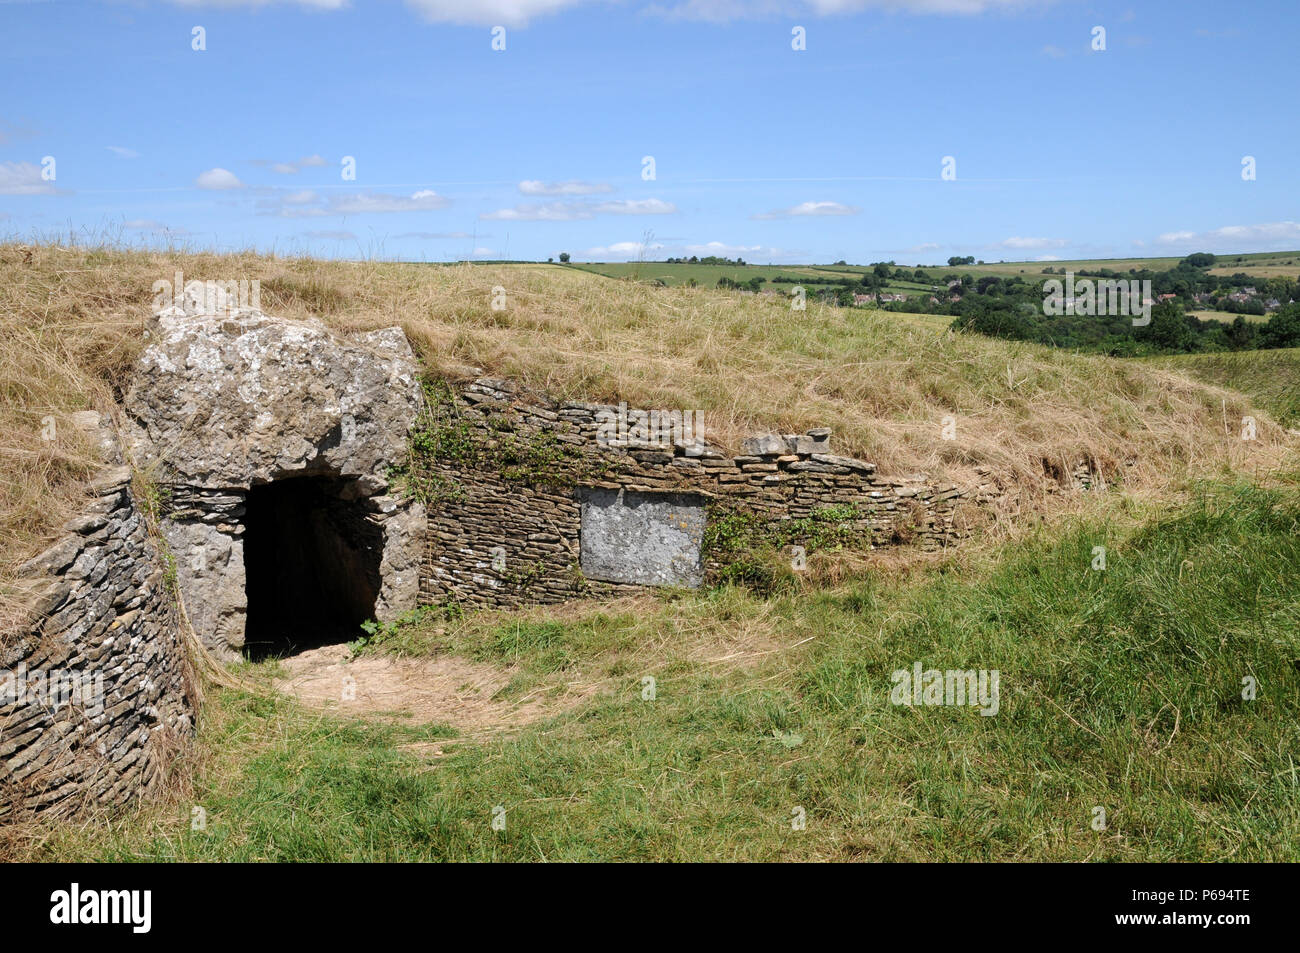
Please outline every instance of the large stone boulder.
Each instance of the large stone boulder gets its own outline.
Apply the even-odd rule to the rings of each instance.
[[[126,400],[128,437],[135,463],[162,484],[166,505],[162,531],[172,553],[189,620],[210,651],[227,661],[238,658],[243,645],[247,609],[243,520],[248,491],[254,487],[294,477],[328,477],[343,499],[363,507],[365,520],[382,528],[381,587],[375,601],[375,616],[384,621],[416,606],[418,570],[423,548],[424,510],[417,502],[389,493],[389,468],[405,461],[408,435],[422,400],[417,363],[401,328],[393,327],[344,338],[316,320],[294,321],[267,316],[258,310],[205,310],[203,301],[188,299],[158,316]]]
[[[344,341],[318,321],[290,321],[251,311],[224,314],[187,314],[173,308],[161,316],[151,334],[153,343],[142,353],[125,410],[142,431],[135,443],[138,464],[159,463],[184,475],[185,483],[214,487],[244,487],[294,474],[320,472],[358,479],[370,493],[386,487],[385,467],[403,457],[408,428],[414,420],[420,397],[416,360],[400,328],[387,328]]]

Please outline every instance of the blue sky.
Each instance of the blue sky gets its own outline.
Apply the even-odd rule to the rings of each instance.
[[[475,257],[541,259],[567,251],[577,260],[629,259],[712,253],[759,262],[941,262],[951,254],[1010,260],[1300,249],[1300,135],[1296,115],[1300,5],[1293,2],[998,0],[559,0],[316,0],[312,2],[36,2],[0,0],[0,235],[23,240],[75,232],[131,243],[423,260]],[[793,28],[803,27],[807,49],[792,50]],[[1105,51],[1092,50],[1095,26],[1105,28]],[[1255,179],[1242,179],[1244,156],[1255,157]],[[945,156],[955,159],[955,180],[940,177]],[[355,180],[344,179],[344,156],[355,159]],[[497,26],[504,28],[505,50],[491,48]],[[642,177],[645,156],[654,156],[654,179]],[[199,26],[207,48],[192,49]]]

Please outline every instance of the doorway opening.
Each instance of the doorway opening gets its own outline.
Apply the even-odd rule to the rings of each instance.
[[[384,530],[368,516],[364,503],[349,493],[350,481],[318,476],[302,476],[251,487],[247,497],[243,540],[247,604],[244,653],[251,660],[278,657],[325,645],[350,641],[361,635],[360,623],[373,618],[380,588]]]

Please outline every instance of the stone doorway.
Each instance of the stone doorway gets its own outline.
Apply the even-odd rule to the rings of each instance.
[[[250,660],[278,657],[325,645],[353,640],[361,634],[360,623],[374,618],[382,583],[381,569],[384,547],[383,527],[358,497],[355,482],[320,476],[300,476],[251,487],[245,502],[243,552],[247,599],[244,650]]]

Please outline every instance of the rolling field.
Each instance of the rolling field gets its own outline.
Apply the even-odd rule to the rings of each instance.
[[[575,262],[565,267],[582,270],[609,277],[645,281],[658,281],[670,286],[680,285],[693,277],[700,285],[712,287],[724,276],[743,283],[754,277],[764,277],[769,283],[776,276],[801,276],[842,279],[851,284],[871,267],[866,265],[756,265],[734,266],[655,262],[620,263]],[[1092,271],[1107,269],[1120,272],[1136,269],[1166,270],[1176,266],[1183,256],[1115,259],[999,262],[960,266],[921,265],[931,282],[893,281],[885,290],[891,293],[929,294],[932,286],[949,274],[1006,277],[1017,275],[1031,281],[1043,279],[1044,268]],[[1300,250],[1221,256],[1209,273],[1216,275],[1244,274],[1260,278],[1282,276],[1294,279],[1300,276]],[[896,266],[914,271],[914,263],[899,261]],[[765,287],[791,287],[769,284]]]
[[[1008,276],[1019,273],[1027,277],[1040,274],[1045,267],[1070,271],[1110,269],[1119,272],[1126,272],[1130,269],[1168,270],[1176,266],[1185,256],[1167,257],[1141,257],[1117,259],[1071,260],[990,263],[951,267],[944,265],[935,268],[942,273],[953,272],[960,274]],[[1218,256],[1216,265],[1209,270],[1212,275],[1229,275],[1241,272],[1257,277],[1283,276],[1293,278],[1300,274],[1300,250]]]

